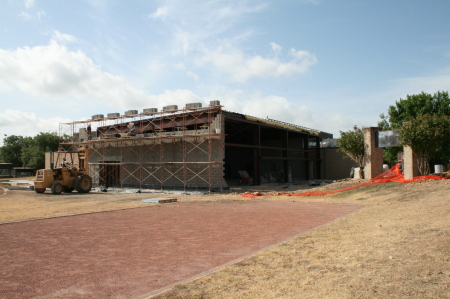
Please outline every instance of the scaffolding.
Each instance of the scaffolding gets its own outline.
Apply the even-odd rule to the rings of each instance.
[[[106,118],[101,115],[95,115],[89,120],[60,124],[61,150],[70,151],[78,150],[82,147],[87,148],[88,172],[93,180],[93,187],[102,187],[152,189],[195,190],[222,191],[226,184],[223,178],[224,170],[224,121],[220,104],[202,108],[197,105],[193,107],[187,106],[180,110],[173,106],[168,106],[158,113],[155,108],[145,110],[139,114],[134,110],[127,111],[124,116],[117,113],[110,113]],[[129,132],[128,123],[134,123],[135,132]]]

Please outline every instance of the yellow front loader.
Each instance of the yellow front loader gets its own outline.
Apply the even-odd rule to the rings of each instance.
[[[53,168],[53,163],[51,163],[51,168],[38,170],[36,174],[36,178],[34,184],[34,189],[36,193],[44,193],[48,187],[53,194],[61,194],[62,192],[69,193],[75,190],[81,193],[86,193],[90,191],[92,187],[92,179],[86,172],[87,157],[86,156],[87,152],[85,148],[80,148],[80,150],[76,152],[58,152],[58,158],[63,155],[65,156],[70,155],[70,161],[78,161],[81,168],[74,166],[62,164],[61,167]],[[73,159],[73,155],[77,155],[77,159]]]

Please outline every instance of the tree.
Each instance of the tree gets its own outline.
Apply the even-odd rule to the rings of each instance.
[[[45,152],[50,152],[57,151],[59,146],[60,140],[56,132],[49,133],[45,133],[41,132],[32,139],[29,146],[23,150],[21,160],[24,166],[30,167],[34,167],[36,169],[40,169],[45,167]]]
[[[403,124],[402,128],[398,130],[398,137],[402,144],[410,147],[416,155],[419,171],[421,175],[428,175],[430,172],[430,160],[433,156],[438,148],[442,146],[446,140],[450,137],[450,117],[445,115],[427,114],[420,115]]]
[[[14,135],[10,135],[3,139],[3,145],[0,149],[0,161],[7,163],[12,163],[14,167],[18,167],[22,166],[22,161],[21,159],[23,150],[27,148],[30,145],[31,139],[30,137],[26,137]]]
[[[403,127],[403,123],[410,121],[419,116],[427,114],[440,116],[445,115],[450,116],[450,98],[448,92],[442,91],[438,91],[432,95],[424,92],[419,94],[407,95],[405,99],[401,99],[394,104],[389,106],[387,115],[380,114],[381,121],[377,125],[385,130],[400,129]],[[434,159],[441,163],[449,161],[450,155],[450,141],[448,141],[443,143],[440,147],[433,152],[433,156],[429,159]],[[401,147],[384,148],[384,157],[386,161],[393,162],[397,161],[397,154],[402,151]]]
[[[338,151],[345,153],[350,158],[356,162],[360,169],[360,177],[364,179],[364,155],[365,151],[364,144],[364,134],[362,128],[358,128],[356,124],[352,130],[346,132],[340,131],[340,137],[337,143],[339,147]]]

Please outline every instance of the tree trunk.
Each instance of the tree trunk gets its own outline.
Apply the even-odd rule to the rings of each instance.
[[[366,178],[364,176],[364,167],[361,167],[360,165],[359,170],[359,175],[361,179],[362,179]]]
[[[431,174],[430,173],[429,159],[426,156],[422,155],[421,155],[417,157],[418,169],[421,176],[427,175]]]

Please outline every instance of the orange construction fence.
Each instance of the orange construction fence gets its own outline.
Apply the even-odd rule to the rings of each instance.
[[[435,180],[450,179],[450,177],[444,177],[436,175],[430,175],[414,177],[415,178],[406,180],[400,170],[399,164],[397,164],[391,168],[383,173],[372,179],[355,186],[345,188],[337,190],[325,191],[314,191],[298,193],[273,194],[251,193],[245,193],[241,196],[251,198],[259,196],[315,196],[331,194],[337,193],[354,189],[364,186],[374,184],[378,184],[382,183],[393,182],[408,183],[418,181]]]

